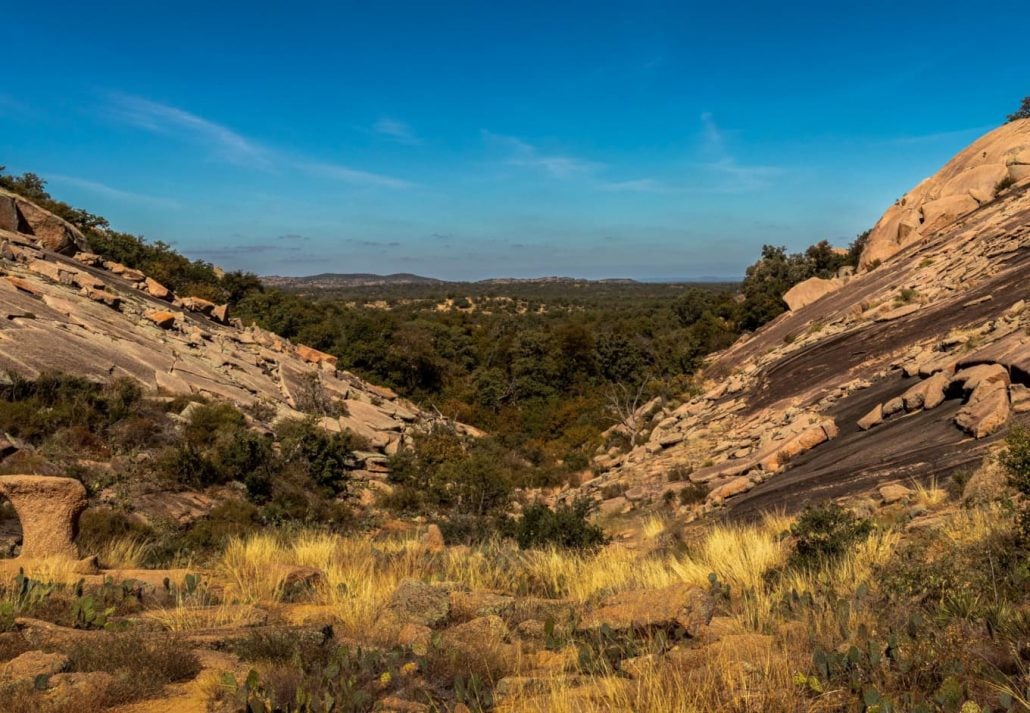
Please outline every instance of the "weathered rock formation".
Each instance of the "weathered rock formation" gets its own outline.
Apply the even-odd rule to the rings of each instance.
[[[0,191],[0,372],[9,371],[31,379],[46,371],[60,371],[105,381],[115,377],[132,377],[155,394],[207,396],[242,406],[265,402],[280,416],[299,416],[316,402],[330,400],[342,404],[344,415],[322,418],[322,425],[332,431],[350,430],[366,438],[377,453],[394,453],[413,432],[438,418],[384,388],[374,386],[347,372],[336,370],[336,358],[305,346],[295,345],[267,331],[230,322],[227,308],[196,297],[180,297],[141,272],[90,254],[81,234],[67,223],[22,198]]]
[[[646,441],[627,451],[602,446],[593,464],[600,475],[576,488],[556,494],[560,500],[585,492],[600,500],[602,512],[615,513],[685,497],[684,511],[699,513],[722,505],[739,516],[769,507],[795,509],[812,502],[869,490],[885,482],[938,475],[974,465],[1013,420],[1030,420],[1030,256],[1030,119],[1005,125],[975,143],[883,216],[863,257],[867,265],[878,259],[884,263],[843,280],[806,282],[793,290],[790,311],[717,355],[704,368],[700,394],[650,406],[634,416]],[[943,200],[968,195],[968,210],[957,220],[943,218]],[[927,218],[902,235],[896,230],[901,215],[916,216]],[[994,184],[1006,176],[1015,181],[995,198]],[[690,505],[699,486],[709,491],[702,506]]]
[[[77,532],[79,516],[87,504],[85,487],[77,480],[68,478],[28,475],[0,476],[0,493],[11,501],[19,517],[22,528],[21,559],[61,558],[73,560],[78,558],[78,551],[74,541]]]
[[[828,279],[814,277],[799,283],[790,289],[782,296],[791,311],[797,310],[814,302],[826,295],[840,288],[846,283],[846,279],[841,277],[835,277]]]
[[[38,246],[57,253],[69,254],[86,249],[87,243],[81,232],[69,223],[16,194],[0,189],[0,230],[20,233],[31,237]]]
[[[1030,119],[1011,122],[979,139],[957,155],[934,176],[923,181],[888,210],[873,229],[861,258],[861,265],[867,267],[886,260],[906,246],[914,243],[996,198],[996,188],[1004,181],[1022,181],[1030,177]]]

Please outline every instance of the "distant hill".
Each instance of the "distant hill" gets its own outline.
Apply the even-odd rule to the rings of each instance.
[[[476,281],[450,281],[407,273],[397,273],[385,275],[366,273],[323,273],[316,275],[295,277],[279,276],[267,276],[260,278],[265,284],[273,287],[335,289],[371,286],[410,285],[505,285],[518,284],[522,285],[581,284],[641,284],[636,280],[625,278],[610,278],[594,280],[564,276],[545,276],[533,278],[508,278],[504,277],[492,278]]]
[[[528,284],[640,284],[636,280],[625,278],[607,278],[594,280],[564,276],[546,276],[534,278],[491,278],[477,281],[476,284],[487,285]]]
[[[316,275],[297,277],[275,276],[265,276],[260,279],[267,285],[277,287],[342,288],[349,287],[395,285],[425,285],[444,284],[446,281],[409,273],[398,273],[383,275],[368,273],[323,273]]]

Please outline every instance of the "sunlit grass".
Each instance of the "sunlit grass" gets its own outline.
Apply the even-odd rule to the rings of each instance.
[[[121,538],[114,538],[104,543],[96,554],[101,566],[110,569],[136,569],[141,568],[152,546],[142,539],[134,537],[123,537]]]
[[[948,498],[948,493],[944,488],[940,487],[936,478],[933,478],[929,483],[925,484],[918,482],[914,482],[914,503],[928,509],[935,509],[944,503]]]

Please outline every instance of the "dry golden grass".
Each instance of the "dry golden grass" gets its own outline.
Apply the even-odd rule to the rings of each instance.
[[[614,544],[592,553],[549,549],[522,552],[512,544],[499,541],[435,552],[426,549],[416,533],[378,541],[368,536],[342,536],[313,531],[278,535],[265,533],[230,542],[215,567],[227,603],[215,609],[185,600],[164,615],[163,623],[176,631],[210,625],[213,617],[231,625],[246,609],[238,605],[276,603],[283,597],[282,581],[289,566],[314,566],[326,575],[307,603],[331,614],[341,635],[373,644],[393,644],[396,633],[383,616],[388,600],[403,579],[454,582],[475,590],[487,589],[521,595],[560,598],[585,608],[614,593],[634,589],[657,589],[680,581],[710,587],[710,573],[729,588],[729,600],[724,602],[723,636],[738,637],[731,645],[706,647],[704,658],[685,663],[672,654],[637,666],[634,679],[614,674],[579,677],[576,687],[560,677],[504,699],[499,710],[512,712],[633,711],[647,712],[832,710],[843,703],[834,693],[811,700],[799,698],[793,674],[810,669],[813,641],[836,642],[842,627],[850,631],[875,627],[877,612],[858,606],[842,613],[832,607],[807,607],[794,622],[783,616],[782,604],[794,592],[849,599],[863,583],[873,593],[877,592],[876,569],[890,561],[902,541],[902,530],[876,530],[842,557],[813,570],[785,569],[791,542],[783,537],[792,519],[774,514],[751,525],[708,524],[687,534],[685,547],[673,554],[659,543],[670,524],[658,517],[641,523],[636,548]],[[943,540],[958,547],[985,540],[1011,524],[994,507],[942,512],[931,521]],[[916,493],[917,502],[937,509],[944,501],[943,491],[932,483]],[[532,669],[530,658],[517,649],[507,662],[505,675],[520,675]],[[482,641],[483,652],[498,642]]]
[[[913,499],[914,503],[928,509],[936,509],[947,501],[948,497],[947,491],[939,486],[938,482],[935,477],[927,485],[916,481],[913,486],[915,495]]]
[[[141,567],[151,548],[150,544],[141,539],[133,537],[124,537],[109,540],[100,547],[96,554],[101,566],[108,569],[136,569]]]

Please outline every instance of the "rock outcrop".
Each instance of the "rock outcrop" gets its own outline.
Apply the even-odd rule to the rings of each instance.
[[[30,236],[37,246],[57,253],[68,254],[87,249],[87,242],[81,232],[71,224],[19,195],[0,189],[0,230],[19,233]]]
[[[914,243],[994,199],[999,185],[1004,181],[1021,181],[1030,177],[1030,119],[1011,122],[979,139],[957,155],[934,176],[923,181],[888,210],[872,230],[860,261],[865,269],[888,259],[906,246]]]
[[[1026,304],[1030,270],[1030,119],[1005,125],[977,141],[886,213],[874,232],[862,260],[882,265],[842,279],[807,281],[788,294],[791,310],[709,359],[698,383],[700,393],[663,401],[649,411],[633,415],[638,444],[626,451],[603,444],[592,463],[598,476],[553,496],[562,501],[586,493],[601,502],[601,512],[618,513],[670,502],[692,517],[722,506],[740,517],[769,507],[796,510],[807,503],[869,491],[886,482],[945,475],[960,467],[974,467],[1013,420],[1030,421],[1030,311]],[[1010,184],[995,197],[995,184],[1007,176]],[[943,217],[964,210],[960,221]],[[911,221],[911,231],[898,230]]]
[[[350,430],[367,439],[372,447],[358,473],[374,473],[385,457],[409,442],[413,433],[441,419],[437,414],[426,412],[387,389],[371,385],[352,374],[337,369],[335,357],[230,319],[227,307],[196,297],[178,295],[142,272],[92,254],[82,235],[71,225],[18,196],[0,190],[0,338],[0,370],[33,379],[44,372],[65,372],[101,381],[130,376],[151,392],[170,396],[193,395],[228,401],[239,406],[266,404],[278,418],[300,416],[328,403],[340,404],[341,415],[322,416],[322,425],[330,431]],[[458,430],[475,435],[476,430],[456,423]]]
[[[0,494],[10,500],[18,515],[22,529],[22,545],[20,557],[24,559],[59,558],[73,560],[78,558],[78,550],[74,542],[78,527],[78,519],[87,502],[85,489],[80,481],[70,478],[30,475],[0,476]]]
[[[813,277],[799,283],[790,289],[783,295],[783,299],[791,310],[795,311],[812,303],[826,295],[842,287],[846,282],[845,278],[836,277],[828,279]]]

